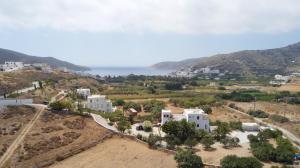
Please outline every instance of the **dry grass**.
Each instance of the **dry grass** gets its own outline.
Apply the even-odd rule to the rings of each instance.
[[[27,106],[10,106],[8,107],[3,109],[1,113],[0,114],[0,157],[1,157],[8,147],[14,140],[19,134],[24,125],[25,125],[29,122],[36,112],[34,108]]]
[[[131,140],[124,138],[115,137],[107,140],[93,148],[60,162],[55,165],[51,166],[51,168],[71,168],[75,167],[80,168],[96,168],[100,167],[107,168],[142,168],[176,168],[176,163],[174,159],[173,160],[173,155],[158,151],[149,149],[147,146]]]
[[[212,122],[213,121],[219,120],[224,122],[235,121],[248,122],[252,122],[254,121],[252,117],[235,112],[231,111],[228,110],[228,109],[221,107],[214,107],[212,108],[212,112],[209,116],[209,118]]]
[[[88,118],[76,115],[66,114],[56,114],[46,111],[41,117],[34,126],[32,130],[28,134],[25,138],[23,144],[14,154],[9,162],[8,161],[7,167],[14,167],[18,168],[25,167],[32,167],[36,165],[40,165],[45,162],[53,163],[53,161],[61,159],[59,157],[67,154],[72,155],[74,151],[78,151],[85,150],[93,144],[97,144],[104,136],[111,133],[107,130],[96,123],[90,118]],[[49,129],[53,130],[49,131],[44,131]],[[53,128],[59,128],[60,129],[52,129]]]
[[[256,102],[255,105],[256,109],[262,110],[270,114],[276,114],[284,116],[284,115],[292,121],[300,121],[300,106],[298,105],[294,105],[283,103],[270,102],[266,102],[258,101],[260,102]],[[247,111],[254,108],[254,103],[244,102],[233,102],[234,104],[245,111]]]

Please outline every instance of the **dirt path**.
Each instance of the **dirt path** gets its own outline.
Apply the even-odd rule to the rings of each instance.
[[[8,160],[10,159],[14,152],[19,146],[20,145],[27,134],[33,126],[42,113],[44,111],[45,107],[40,105],[32,105],[36,108],[40,110],[34,115],[34,116],[30,122],[25,126],[19,135],[9,147],[0,159],[0,167],[3,167]]]

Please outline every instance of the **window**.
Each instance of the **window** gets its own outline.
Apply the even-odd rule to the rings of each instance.
[[[199,118],[201,117],[197,116],[197,120],[201,119]]]
[[[207,129],[207,125],[205,123],[205,129]]]
[[[199,124],[197,124],[197,127],[199,127]]]

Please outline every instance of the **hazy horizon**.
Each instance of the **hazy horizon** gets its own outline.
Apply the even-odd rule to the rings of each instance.
[[[50,56],[76,64],[87,66],[116,67],[147,67],[162,61],[178,61],[186,59],[211,56],[216,54],[233,52],[243,50],[251,50],[275,48],[286,46],[300,41],[300,1],[294,0],[281,1],[277,0],[255,0],[251,1],[235,0],[222,1],[182,0],[151,1],[145,0],[138,1],[130,0],[92,0],[88,1],[48,0],[43,1],[29,0],[25,2],[18,0],[0,1],[0,48],[12,50],[35,56]]]

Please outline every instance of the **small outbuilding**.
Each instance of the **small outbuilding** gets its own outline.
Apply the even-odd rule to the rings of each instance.
[[[136,116],[138,113],[138,111],[133,108],[129,108],[127,111],[128,114],[131,115]]]
[[[245,131],[259,131],[260,126],[256,123],[242,123],[242,129]]]

